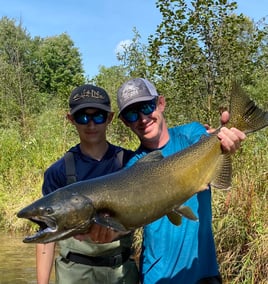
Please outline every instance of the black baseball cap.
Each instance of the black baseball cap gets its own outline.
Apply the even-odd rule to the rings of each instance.
[[[87,108],[95,108],[107,111],[107,112],[111,112],[111,104],[109,96],[106,91],[102,88],[90,84],[86,84],[76,88],[73,90],[69,99],[70,114],[72,115],[76,112],[82,109]]]

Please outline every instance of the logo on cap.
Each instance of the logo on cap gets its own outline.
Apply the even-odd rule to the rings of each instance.
[[[83,90],[82,92],[78,93],[73,96],[73,101],[77,101],[83,99],[92,98],[96,99],[105,100],[105,97],[97,91],[92,89],[90,90]]]

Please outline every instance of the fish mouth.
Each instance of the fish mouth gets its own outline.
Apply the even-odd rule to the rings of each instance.
[[[22,241],[26,243],[35,242],[43,242],[42,240],[48,240],[50,235],[52,236],[56,234],[58,230],[58,226],[55,220],[51,218],[45,217],[40,217],[34,216],[36,217],[31,217],[27,219],[30,221],[31,221],[39,226],[39,230],[33,235],[25,237],[26,238]],[[49,241],[44,241],[44,242],[48,242]]]
[[[56,221],[52,217],[42,216],[36,217],[37,216],[33,217],[27,218],[28,220],[33,222],[39,226],[39,230],[34,234],[30,236],[25,237],[23,241],[25,243],[46,243],[53,242],[68,238],[69,237],[73,235],[73,232],[77,232],[77,234],[83,233],[86,232],[91,222],[84,222],[68,228],[65,226],[59,226]]]

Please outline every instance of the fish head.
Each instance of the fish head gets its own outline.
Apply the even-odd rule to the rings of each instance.
[[[95,210],[91,200],[85,196],[77,193],[56,191],[36,201],[19,211],[17,215],[18,218],[25,218],[39,225],[39,230],[34,235],[26,237],[22,242],[29,243],[45,243],[52,242],[68,238],[72,235],[79,234],[87,232],[91,225]]]

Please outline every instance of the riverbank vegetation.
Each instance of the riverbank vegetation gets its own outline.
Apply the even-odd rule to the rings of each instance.
[[[83,71],[80,54],[70,37],[66,33],[48,38],[31,37],[23,26],[11,19],[5,18],[0,19],[0,168],[0,230],[19,232],[27,232],[34,229],[27,221],[16,218],[16,212],[40,196],[44,170],[62,155],[71,146],[78,143],[77,135],[65,117],[68,107],[68,98],[71,90],[76,86],[85,82],[90,82],[106,88],[111,97],[115,118],[108,131],[108,138],[110,142],[129,148],[134,149],[139,145],[134,135],[127,130],[117,118],[116,97],[116,90],[124,81],[131,77],[147,77],[155,83],[160,93],[166,96],[167,103],[166,116],[169,126],[180,124],[195,120],[217,126],[219,115],[219,107],[227,108],[229,99],[228,95],[232,80],[237,80],[261,108],[268,110],[268,47],[267,24],[265,20],[255,23],[243,15],[236,14],[236,3],[223,1],[193,1],[193,7],[188,7],[184,1],[158,0],[155,4],[162,14],[162,21],[146,43],[142,42],[138,32],[134,27],[132,42],[118,56],[119,62],[118,66],[100,67],[99,74],[92,78],[86,78]],[[233,181],[231,191],[224,192],[213,189],[213,224],[221,272],[225,283],[266,283],[268,266],[268,226],[267,222],[268,166],[268,130],[264,129],[249,136],[240,149],[233,158]],[[139,240],[135,244],[139,248]]]

